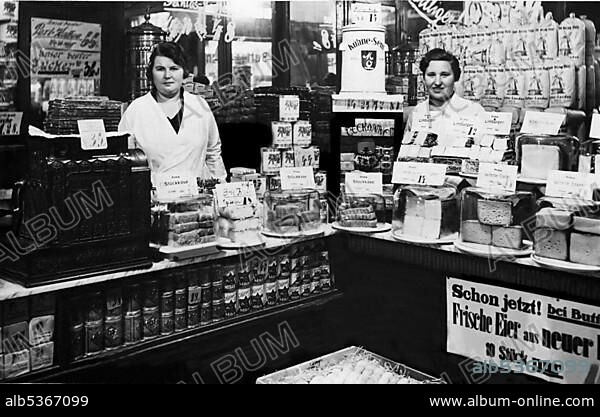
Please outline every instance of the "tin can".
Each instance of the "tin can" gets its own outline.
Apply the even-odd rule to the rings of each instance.
[[[125,312],[128,313],[140,311],[141,307],[140,300],[141,286],[138,284],[133,284],[126,287],[124,304],[125,308]]]
[[[174,308],[174,294],[172,290],[170,291],[166,291],[161,293],[161,301],[160,308],[161,314],[170,313],[172,313]]]
[[[213,302],[212,305],[212,322],[218,322],[224,319],[225,315],[225,308],[224,301],[220,301],[218,302]]]
[[[179,288],[175,290],[175,308],[178,309],[186,309],[187,307],[187,287],[183,288]]]
[[[213,281],[211,284],[212,297],[212,301],[221,301],[223,300],[224,288],[224,281],[221,279],[220,279]]]
[[[251,285],[250,276],[249,272],[240,270],[238,273],[238,287],[240,288],[244,287],[248,287]]]
[[[99,291],[88,294],[89,295],[85,296],[83,301],[87,306],[87,310],[85,316],[86,322],[95,322],[104,318],[102,293]]]
[[[199,326],[200,324],[200,305],[198,304],[194,304],[196,305],[192,305],[188,306],[187,315],[187,327],[190,328],[194,328]]]
[[[290,270],[292,273],[296,273],[300,272],[303,268],[303,262],[304,258],[300,256],[296,257],[291,258],[290,263]]]
[[[103,320],[99,320],[92,322],[86,322],[84,328],[85,335],[84,340],[84,355],[88,355],[97,353],[103,350],[104,346],[103,324]]]
[[[199,277],[193,278],[188,277],[188,282],[187,293],[188,297],[187,302],[188,308],[192,306],[199,306],[201,299],[201,289]]]
[[[251,287],[245,287],[243,288],[238,288],[238,310],[240,314],[244,314],[249,312],[251,308]]]
[[[292,272],[290,276],[288,295],[290,300],[296,300],[300,297],[302,293],[301,284],[302,286],[300,273],[296,272]]]
[[[267,280],[277,280],[279,276],[280,270],[280,263],[278,263],[278,257],[273,256],[275,257],[270,258],[268,262],[268,276]]]
[[[126,313],[124,317],[124,341],[126,345],[127,345],[139,342],[142,338],[142,315],[140,311],[135,312]]]
[[[299,243],[292,245],[290,248],[289,255],[290,259],[292,258],[296,258],[302,255],[301,250],[302,247],[300,243]]]
[[[187,327],[187,308],[183,308],[185,309],[175,309],[174,318],[174,326],[175,332],[181,331],[186,329]]]
[[[313,267],[311,271],[311,280],[314,281],[318,281],[320,280],[321,272],[321,267],[319,266],[317,267]]]
[[[154,308],[159,306],[159,283],[157,280],[153,280],[143,284],[143,308]]]
[[[173,333],[174,331],[174,315],[171,311],[170,313],[165,313],[161,314],[160,327],[160,334],[163,335],[169,335]]]
[[[104,325],[104,346],[106,350],[115,349],[123,344],[123,324],[121,316],[115,317],[106,317]]]
[[[212,303],[208,302],[210,303],[205,303],[201,304],[200,309],[200,324],[202,325],[206,325],[211,323],[212,319]]]
[[[224,295],[225,313],[225,318],[231,318],[236,316],[237,312],[237,290],[231,291],[225,291]]]
[[[329,252],[326,250],[321,252],[321,258],[320,260],[321,264],[329,264]]]
[[[123,304],[122,291],[120,287],[116,288],[106,291],[106,316],[116,317],[122,315],[122,306]]]
[[[278,284],[277,281],[272,282],[268,280],[265,284],[265,288],[266,306],[275,306],[277,303],[278,288]]]
[[[320,289],[323,293],[324,292],[331,290],[331,280],[329,275],[322,275],[320,281]]]
[[[268,263],[267,259],[263,259],[257,262],[257,269],[258,273],[262,278],[263,281],[267,281],[266,280],[268,276]]]
[[[211,303],[212,297],[211,282],[204,284],[201,285],[200,292],[201,304]]]
[[[76,360],[82,358],[84,354],[84,345],[83,341],[84,337],[84,327],[83,323],[70,327],[70,356],[72,360]]]
[[[310,281],[306,282],[302,281],[300,291],[301,297],[307,297],[311,295],[311,286],[312,282]]]
[[[321,264],[321,269],[320,276],[325,275],[329,276],[330,274],[330,267],[329,263],[327,263],[322,265]]]
[[[294,149],[287,148],[282,151],[282,167],[287,168],[291,168],[295,167],[295,156]]]
[[[263,309],[265,301],[265,291],[264,284],[256,284],[252,286],[251,295],[251,310],[259,310]]]
[[[267,186],[270,192],[271,191],[277,191],[281,190],[281,179],[280,175],[269,175],[268,178],[268,182]]]
[[[237,273],[237,268],[235,264],[231,263],[223,266],[222,270],[223,274],[223,283],[225,292],[229,291],[233,291],[236,289]]]
[[[143,310],[142,320],[143,318],[143,330],[142,328],[143,339],[150,339],[159,336],[160,316],[159,307],[154,307],[146,308],[146,306]]]
[[[290,280],[289,275],[288,277],[284,277],[280,278],[277,282],[277,299],[278,303],[284,303],[289,301],[289,292]]]
[[[320,279],[316,280],[315,282],[315,280],[311,281],[310,286],[310,294],[316,294],[320,293],[321,290]]]

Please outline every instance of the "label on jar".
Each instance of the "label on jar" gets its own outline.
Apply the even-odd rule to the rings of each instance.
[[[329,263],[328,263],[321,265],[321,275],[326,274],[326,275],[330,275],[330,267]]]
[[[201,303],[210,303],[212,299],[212,295],[210,282],[206,284],[202,284],[201,287]]]
[[[264,306],[265,289],[263,284],[259,284],[261,285],[256,285],[252,286],[251,301],[252,309],[262,309]]]
[[[122,321],[121,316],[117,317],[107,317],[104,324],[104,343],[105,349],[114,349],[120,346],[123,342]]]
[[[295,285],[299,285],[300,282],[302,277],[301,272],[292,272],[290,275],[289,285],[291,286]]]
[[[285,254],[283,254],[277,256],[277,261],[276,261],[279,265],[279,272],[281,273],[285,273],[290,272],[290,259],[289,255]]]
[[[267,148],[261,148],[261,172],[264,174],[269,174],[278,173],[282,166],[282,154],[279,149]]]
[[[125,344],[130,344],[138,342],[142,339],[142,317],[141,312],[137,312],[132,314],[126,314],[124,318],[124,340]]]
[[[330,276],[321,275],[320,283],[321,291],[327,291],[331,289],[331,281]]]
[[[85,355],[97,353],[103,350],[103,343],[104,339],[103,332],[103,320],[92,322],[87,322],[84,327],[85,336],[84,341],[84,353]]]
[[[294,284],[290,284],[289,290],[288,291],[290,300],[296,300],[300,298],[301,292],[301,287],[298,281]]]
[[[188,328],[194,328],[199,326],[200,324],[200,310],[199,305],[193,305],[188,307],[187,316],[187,324]]]
[[[312,127],[310,122],[301,120],[294,124],[293,129],[293,138],[294,146],[302,146],[300,147],[310,146],[312,141]]]
[[[212,297],[212,301],[218,301],[223,299],[224,284],[222,280],[218,280],[220,281],[213,281],[211,284]]]
[[[159,294],[158,285],[158,281],[152,281],[152,282],[145,284],[143,292],[144,294],[144,298],[143,307],[149,308],[158,307]]]
[[[146,339],[153,338],[159,335],[159,311],[158,307],[154,308],[144,308],[143,313],[143,331],[142,329],[143,338]]]
[[[206,304],[201,304],[200,309],[200,324],[202,325],[206,325],[211,323],[212,319],[212,304],[210,303],[204,303]]]
[[[282,165],[280,166],[287,168],[293,168],[295,165],[295,153],[293,149],[286,149],[282,151]]]
[[[310,288],[310,293],[313,294],[320,292],[321,287],[320,283],[320,279],[316,280],[311,281]]]
[[[273,306],[277,304],[278,285],[277,281],[273,282],[267,282],[265,285],[266,300],[266,304],[269,306]]]
[[[174,331],[174,318],[173,313],[169,313],[165,314],[161,314],[161,318],[160,333],[162,335],[168,335],[173,333]]]
[[[251,299],[251,288],[249,287],[247,288],[239,288],[238,291],[238,298],[239,312],[242,313],[246,313],[250,311],[251,303],[250,305]]]
[[[303,262],[302,264],[303,258],[301,257],[296,257],[291,259],[291,269],[292,273],[296,273],[300,271],[303,267]]]
[[[173,298],[174,293],[171,291],[167,292],[162,293],[161,298],[161,313],[169,313],[173,311],[174,305],[174,296]]]
[[[187,308],[187,298],[186,289],[177,289],[175,292],[175,308],[178,309],[183,309]]]
[[[311,286],[312,282],[303,282],[300,289],[301,295],[302,297],[306,297],[310,295],[311,293]]]
[[[225,309],[225,307],[224,302],[217,302],[212,304],[212,321],[215,322],[219,321],[224,319]]]
[[[273,141],[273,147],[278,148],[291,148],[293,145],[293,128],[291,123],[285,122],[280,122],[275,121],[271,122]]]
[[[224,296],[225,310],[225,316],[226,318],[230,318],[235,316],[237,312],[237,291],[233,291],[229,292],[225,292]]]
[[[201,294],[202,290],[200,286],[192,286],[188,287],[188,307],[191,306],[195,305],[200,304],[201,300]]]

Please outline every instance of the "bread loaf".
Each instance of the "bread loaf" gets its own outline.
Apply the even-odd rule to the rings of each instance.
[[[467,220],[462,222],[461,231],[461,241],[468,242],[486,245],[492,245],[492,227],[488,225],[483,224],[476,220]]]
[[[479,222],[489,225],[498,226],[509,226],[512,221],[512,205],[511,201],[478,199],[477,202],[477,214]]]
[[[573,219],[573,229],[579,232],[600,235],[600,219],[596,218],[588,218],[575,216]],[[600,247],[598,247],[598,252],[600,252]]]
[[[600,266],[600,236],[593,234],[572,232],[570,239],[570,261],[573,262],[588,265]]]
[[[534,250],[536,255],[541,257],[562,260],[567,260],[569,256],[568,245],[568,232],[560,230],[556,230],[544,227],[535,228],[534,235]]]
[[[570,228],[572,224],[573,220],[573,215],[570,211],[547,207],[544,207],[536,213],[536,227],[541,228],[548,228],[556,230],[566,230]]]
[[[522,227],[518,226],[513,226],[505,227],[501,226],[499,227],[492,227],[492,245],[505,248],[515,249],[517,250],[522,248],[523,244],[523,231]]]

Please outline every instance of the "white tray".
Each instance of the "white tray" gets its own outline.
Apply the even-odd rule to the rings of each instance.
[[[517,177],[517,181],[519,182],[537,185],[546,185],[547,181],[547,179],[542,179],[525,177],[518,175]]]
[[[531,259],[535,262],[541,265],[554,269],[562,271],[573,272],[596,272],[600,271],[600,266],[587,265],[554,259],[536,256],[535,253],[531,255]]]
[[[396,240],[408,243],[427,244],[453,244],[458,237],[458,233],[448,237],[439,239],[425,239],[413,236],[405,235],[393,231],[392,236]]]
[[[459,172],[459,175],[463,177],[476,179],[478,176],[478,174],[473,174],[461,172]]]
[[[179,247],[165,246],[157,246],[158,252],[168,259],[173,260],[178,260],[214,254],[220,252],[217,246],[217,242],[210,242],[208,243],[196,245]]]
[[[277,238],[287,238],[308,237],[319,236],[324,234],[323,227],[314,230],[283,233],[278,233],[264,230],[260,233],[268,237]]]
[[[358,233],[376,233],[385,232],[391,230],[391,224],[387,223],[377,223],[376,227],[371,228],[369,227],[349,227],[340,225],[337,221],[332,224],[332,228],[343,231]]]
[[[217,238],[217,245],[220,249],[231,250],[236,250],[248,248],[262,247],[262,246],[266,245],[266,241],[260,237],[257,240],[249,242],[232,242],[231,240],[224,238]]]
[[[518,250],[487,245],[473,243],[456,240],[454,243],[455,247],[459,250],[473,255],[492,258],[513,257],[519,257],[528,256],[533,253],[533,246],[531,242],[527,241],[523,241],[524,245],[522,249]]]

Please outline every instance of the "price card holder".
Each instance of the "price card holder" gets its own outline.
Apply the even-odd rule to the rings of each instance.
[[[480,162],[477,180],[477,187],[479,187],[495,191],[504,192],[515,192],[516,190],[518,166],[509,165],[486,163]]]
[[[156,189],[156,195],[159,201],[171,201],[183,198],[194,196],[198,194],[198,190],[196,177],[190,172],[183,172],[181,173],[164,173],[154,174],[154,182]]]
[[[345,175],[345,191],[347,194],[366,195],[374,194],[379,195],[383,195],[383,190],[382,173],[372,173],[350,172]]]
[[[553,113],[535,112],[527,111],[523,123],[521,130],[521,133],[547,135],[555,135],[559,133],[562,124],[566,116]]]
[[[293,122],[299,120],[300,110],[300,101],[298,96],[292,95],[284,95],[279,97],[279,117],[280,121],[284,121]]]
[[[90,119],[86,120],[77,120],[79,133],[81,140],[81,148],[84,150],[94,150],[107,149],[108,147],[106,133],[103,119]]]
[[[253,181],[247,181],[243,182],[240,182],[217,184],[214,191],[214,195],[216,202],[218,208],[232,206],[237,206],[249,204],[254,204],[257,200],[256,193]]]
[[[293,168],[283,168],[280,170],[281,184],[281,189],[284,190],[309,189],[315,189],[314,173],[312,167],[297,167]]]
[[[510,133],[512,121],[512,113],[500,112],[487,112],[480,118],[479,125],[479,133],[486,135],[498,135],[502,136],[509,135]]]
[[[593,200],[593,190],[599,182],[599,178],[595,174],[553,170],[549,172],[546,188],[546,195],[552,197],[573,198],[585,200]]]
[[[395,162],[394,165],[392,179],[392,183],[397,184],[416,184],[423,185],[440,186],[444,184],[447,167],[447,164],[420,163],[407,162]]]

